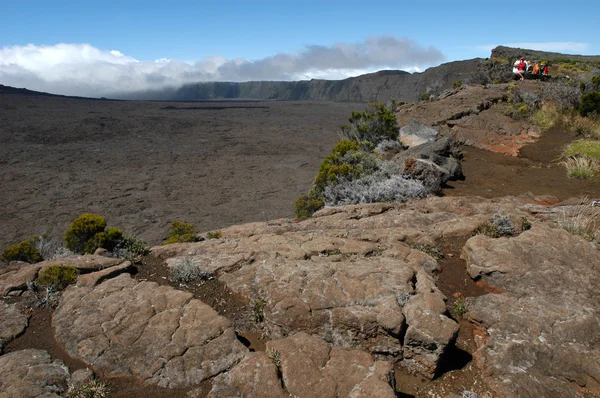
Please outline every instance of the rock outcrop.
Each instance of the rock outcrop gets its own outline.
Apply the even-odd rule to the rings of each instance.
[[[23,332],[28,324],[29,316],[24,313],[23,306],[19,303],[7,303],[0,299],[0,355],[5,345]]]
[[[393,383],[394,378],[391,363],[386,361],[374,361],[366,351],[340,348],[332,348],[329,344],[315,336],[301,332],[284,339],[268,342],[266,353],[253,353],[248,356],[230,372],[217,377],[209,397],[279,397],[290,396],[324,398],[347,397],[395,397]],[[277,378],[280,371],[282,382]]]
[[[230,368],[243,358],[247,350],[237,339],[230,323],[227,319],[218,315],[211,307],[193,298],[191,294],[151,282],[138,282],[125,273],[94,287],[85,287],[72,286],[65,290],[53,319],[53,324],[57,340],[63,345],[69,354],[111,375],[125,374],[135,376],[148,383],[171,388],[193,386]]]
[[[505,115],[503,105],[507,98],[506,85],[500,85],[496,87],[467,86],[450,92],[437,100],[426,103],[406,104],[398,107],[397,120],[399,125],[403,126],[415,120],[423,124],[435,127],[442,136],[450,137],[466,145],[514,156],[518,155],[519,151],[524,145],[536,142],[540,135],[539,129],[527,123],[515,120]]]
[[[70,376],[68,368],[61,361],[53,361],[48,353],[43,350],[29,349],[27,350],[17,351],[0,356],[0,396],[4,398],[31,398],[44,397],[42,398],[62,397],[67,392]]]
[[[462,252],[471,275],[501,289],[502,294],[490,294],[468,300],[468,317],[479,325],[483,332],[477,340],[479,348],[474,356],[488,382],[500,396],[541,396],[580,397],[583,391],[600,394],[600,297],[597,291],[600,284],[600,250],[593,244],[564,230],[540,224],[516,237],[493,239],[482,235],[470,238]]]

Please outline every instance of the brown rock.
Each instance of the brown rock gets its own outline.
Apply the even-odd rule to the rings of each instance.
[[[53,322],[57,339],[71,355],[97,367],[111,375],[124,374],[136,376],[148,383],[171,388],[193,386],[230,368],[242,358],[247,350],[237,339],[229,321],[219,315],[211,308],[198,300],[192,299],[193,295],[151,282],[137,282],[126,273],[92,288],[73,286],[64,291],[61,302],[54,315]]]
[[[463,251],[470,273],[501,289],[504,293],[487,295],[468,300],[468,317],[482,326],[484,334],[476,340],[480,348],[474,355],[489,384],[501,396],[545,396],[580,397],[580,387],[600,394],[600,349],[597,343],[600,339],[600,299],[596,291],[600,285],[600,250],[582,238],[538,222],[532,229],[512,238],[495,239],[479,236],[469,239]]]
[[[60,361],[52,361],[49,354],[45,350],[29,349],[13,352],[0,356],[0,396],[4,398],[29,398],[42,397],[46,398],[57,397],[61,397],[67,390],[69,379],[69,372],[67,367]]]
[[[17,303],[13,303],[9,304],[1,300],[0,301],[0,355],[5,344],[6,344],[21,334],[25,329],[28,326],[29,316],[24,313],[21,305]]]

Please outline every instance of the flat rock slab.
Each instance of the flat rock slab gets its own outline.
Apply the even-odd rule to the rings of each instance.
[[[242,362],[229,372],[216,377],[209,397],[284,397],[288,396],[324,398],[347,397],[396,397],[392,388],[393,372],[391,363],[386,361],[374,361],[369,353],[353,349],[333,348],[327,343],[317,337],[302,332],[280,340],[267,342],[267,352],[251,353]]]
[[[44,397],[42,398],[62,397],[67,392],[70,376],[68,368],[61,361],[52,361],[50,356],[45,350],[29,349],[14,352],[0,356],[0,397],[5,398],[27,398]]]
[[[22,333],[28,325],[29,318],[30,317],[23,312],[23,306],[19,303],[7,303],[0,299],[0,354],[1,354],[4,346],[9,342]]]
[[[35,280],[40,270],[43,268],[54,265],[65,264],[73,266],[83,273],[96,271],[122,264],[125,260],[117,258],[111,258],[89,254],[84,255],[75,255],[41,262],[34,264],[21,263],[7,267],[0,272],[0,295],[6,295],[13,291],[23,290],[27,289],[27,283]]]
[[[480,277],[488,283],[500,288],[504,293],[486,295],[468,300],[468,317],[482,326],[483,332],[477,340],[479,348],[474,356],[491,386],[500,396],[579,397],[584,391],[600,395],[600,297],[597,290],[600,285],[600,251],[596,245],[565,231],[542,223],[516,237],[494,239],[479,235],[470,239],[463,250],[469,272],[474,277]]]
[[[81,359],[92,366],[99,368],[111,375],[133,375],[147,383],[172,388],[193,386],[230,368],[243,358],[247,350],[237,339],[229,321],[215,312],[211,307],[193,298],[191,294],[151,282],[138,282],[125,273],[94,287],[84,287],[72,286],[65,290],[53,318],[53,324],[57,338],[71,356]]]
[[[470,234],[496,213],[514,214],[515,219],[526,216],[531,217],[527,206],[534,206],[529,199],[510,198],[496,201],[488,201],[477,198],[429,198],[424,200],[405,203],[382,203],[370,205],[344,206],[324,209],[308,220],[298,223],[283,220],[234,226],[222,230],[223,239],[154,247],[151,252],[172,268],[185,258],[214,275],[230,289],[256,308],[271,338],[276,339],[303,332],[317,336],[335,347],[359,348],[378,356],[402,360],[403,365],[428,377],[433,377],[447,345],[452,344],[458,329],[456,322],[447,316],[445,298],[436,286],[431,274],[439,265],[431,256],[410,247],[411,242],[435,244],[435,239]]]

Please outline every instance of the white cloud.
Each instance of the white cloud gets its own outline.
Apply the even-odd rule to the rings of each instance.
[[[589,43],[575,42],[523,42],[521,43],[513,43],[501,44],[503,45],[509,47],[527,49],[541,51],[557,52],[576,53],[585,53],[589,47]],[[500,44],[492,45],[491,43],[486,45],[481,45],[477,46],[477,49],[489,53],[494,48]]]
[[[219,56],[212,56],[193,62],[162,58],[152,61],[140,61],[117,50],[104,51],[87,44],[60,44],[49,46],[10,46],[0,49],[0,84],[69,95],[100,96],[123,92],[129,92],[178,86],[186,83],[208,81],[291,80],[316,78],[339,79],[388,68],[416,71],[443,61],[445,56],[434,47],[423,48],[410,39],[391,36],[375,36],[358,43],[337,43],[330,46],[310,45],[296,53],[282,53],[256,60],[229,59]]]

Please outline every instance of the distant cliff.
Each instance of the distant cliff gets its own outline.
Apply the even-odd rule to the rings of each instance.
[[[469,60],[452,62],[431,68],[421,73],[411,73],[395,70],[386,70],[342,80],[279,81],[237,82],[213,82],[189,84],[180,87],[161,90],[121,94],[114,95],[116,98],[131,99],[187,101],[223,99],[301,100],[328,100],[357,102],[386,101],[392,98],[398,101],[407,102],[417,100],[421,94],[428,92],[434,94],[438,93],[452,86],[453,82],[461,80],[465,83],[489,83],[510,69],[503,67],[498,69],[493,61],[482,59]]]

